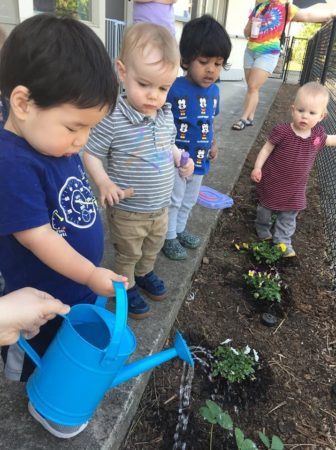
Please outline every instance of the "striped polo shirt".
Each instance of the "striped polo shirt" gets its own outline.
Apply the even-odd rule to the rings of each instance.
[[[169,205],[174,181],[174,164],[172,152],[172,146],[175,141],[176,131],[170,104],[166,103],[158,112],[155,119],[141,113],[131,107],[124,96],[120,96],[114,111],[103,119],[91,132],[89,140],[84,149],[95,156],[107,161],[107,172],[112,181],[123,189],[130,187],[134,188],[134,196],[120,201],[115,207],[123,210],[144,213],[158,210]]]
[[[269,141],[275,146],[270,155],[267,159],[262,169],[262,179],[257,185],[257,195],[260,202],[263,206],[274,211],[299,211],[305,209],[306,205],[306,189],[309,175],[318,152],[325,146],[327,136],[323,126],[318,124],[311,131],[310,137],[304,138],[296,135],[290,124],[281,124],[274,127],[269,137]]]

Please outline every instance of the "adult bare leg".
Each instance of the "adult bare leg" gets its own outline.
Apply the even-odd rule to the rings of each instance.
[[[248,70],[247,78],[247,87],[248,89],[245,98],[244,105],[244,109],[243,113],[241,117],[244,120],[248,120],[252,121],[254,117],[255,113],[259,100],[259,91],[260,89],[268,78],[270,73],[258,68],[253,68]]]

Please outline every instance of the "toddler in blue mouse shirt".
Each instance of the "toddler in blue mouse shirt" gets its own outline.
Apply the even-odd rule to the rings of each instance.
[[[225,67],[231,51],[231,41],[225,29],[214,19],[208,14],[189,22],[184,26],[180,42],[181,66],[186,71],[186,75],[176,79],[169,91],[167,99],[172,105],[172,110],[177,133],[175,143],[178,148],[188,151],[194,162],[194,173],[188,177],[181,177],[176,168],[174,186],[168,213],[168,230],[162,251],[167,257],[174,260],[184,260],[187,256],[186,248],[197,248],[200,244],[200,238],[192,234],[186,230],[187,221],[191,211],[197,200],[203,177],[210,169],[210,160],[216,159],[218,151],[213,130],[213,119],[219,112],[219,89],[215,83],[219,77],[221,68]]]

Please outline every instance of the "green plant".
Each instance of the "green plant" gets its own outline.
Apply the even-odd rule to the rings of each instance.
[[[284,445],[280,438],[278,436],[274,435],[272,437],[271,442],[270,440],[264,433],[260,432],[258,432],[259,437],[262,442],[268,450],[282,450],[284,449]]]
[[[281,303],[281,296],[282,282],[280,276],[278,272],[259,272],[255,270],[249,270],[248,274],[244,274],[243,277],[245,280],[246,284],[251,290],[255,299],[261,300],[265,300],[270,302],[274,302]]]
[[[271,265],[278,261],[286,250],[286,245],[282,243],[274,245],[269,241],[263,241],[259,242],[252,242],[250,245],[251,252],[253,257],[257,263],[265,263]]]
[[[228,413],[223,411],[221,407],[216,403],[210,400],[206,400],[206,405],[201,407],[199,411],[202,417],[211,424],[209,448],[211,450],[213,441],[213,429],[216,424],[220,425],[225,430],[229,431],[234,430],[234,436],[238,450],[258,450],[256,445],[250,438],[246,438],[242,430],[238,427],[234,427],[232,419]],[[278,436],[273,435],[271,443],[268,437],[263,433],[259,431],[259,438],[268,450],[283,450],[284,444]]]
[[[252,378],[255,371],[255,368],[259,358],[257,352],[248,346],[246,346],[244,350],[236,349],[228,345],[222,345],[227,344],[232,340],[228,339],[216,348],[213,353],[215,360],[212,365],[212,376],[220,376],[232,383],[241,381],[248,378]],[[253,357],[251,354],[253,351]]]

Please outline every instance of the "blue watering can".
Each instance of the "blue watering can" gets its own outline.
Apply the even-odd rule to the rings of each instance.
[[[107,390],[124,382],[177,356],[193,366],[194,364],[191,354],[181,334],[177,331],[174,343],[174,347],[126,365],[127,360],[136,349],[136,340],[134,334],[127,325],[127,295],[124,286],[121,282],[113,282],[116,295],[116,314],[104,309],[107,299],[99,296],[95,305],[85,304],[79,304],[72,307],[69,313],[65,316],[61,327],[41,359],[38,355],[21,335],[19,345],[27,353],[37,366],[27,383],[27,393],[32,404],[44,417],[55,422],[66,425],[79,425],[89,420],[92,416]]]

